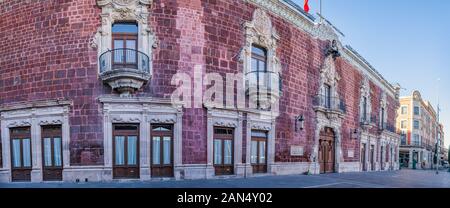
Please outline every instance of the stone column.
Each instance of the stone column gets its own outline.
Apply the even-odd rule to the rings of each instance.
[[[0,182],[11,182],[11,163],[10,144],[10,140],[9,129],[7,126],[5,121],[4,120],[0,122],[1,129],[2,149],[3,158],[2,156],[3,163],[2,161],[3,166],[2,170],[7,170],[7,174],[3,175],[0,175]]]
[[[150,158],[152,158],[148,155],[150,152],[150,140],[151,142],[150,133],[150,124],[148,121],[148,115],[146,110],[144,110],[144,112],[141,118],[140,127],[139,146],[140,150],[139,150],[140,172],[140,180],[142,181],[149,180],[151,179]]]
[[[244,176],[245,172],[245,168],[243,168],[242,161],[242,157],[243,139],[242,135],[243,135],[242,123],[243,125],[242,116],[240,112],[238,115],[237,122],[237,126],[235,130],[234,139],[234,161],[235,171],[236,175],[240,176]]]
[[[176,180],[183,179],[184,179],[184,170],[182,162],[182,157],[183,149],[182,151],[183,146],[182,127],[182,113],[177,113],[176,116],[176,122],[174,125],[174,160],[175,178]]]
[[[205,173],[206,178],[212,178],[215,174],[214,175],[213,158],[213,136],[214,132],[213,121],[212,115],[208,112],[207,119],[207,163]]]
[[[43,180],[42,169],[42,154],[41,141],[40,143],[41,137],[41,130],[37,120],[34,114],[35,110],[36,109],[33,109],[33,113],[31,121],[31,142],[32,162],[31,181],[34,182],[40,182]]]

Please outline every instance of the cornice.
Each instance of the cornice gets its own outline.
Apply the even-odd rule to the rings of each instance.
[[[326,21],[318,22],[313,20],[294,8],[286,2],[282,0],[244,0],[268,11],[273,14],[286,20],[301,30],[309,34],[314,38],[324,40],[337,39],[339,42],[339,32],[335,31],[336,29]],[[390,83],[375,69],[360,55],[349,46],[343,47],[343,58],[349,62],[366,75],[379,86],[383,88],[391,97],[395,98],[397,93],[395,87]]]
[[[21,110],[23,109],[38,108],[53,107],[68,106],[72,105],[72,101],[67,99],[53,99],[51,100],[40,100],[29,102],[22,102],[12,103],[1,105],[0,106],[0,112],[6,111]]]

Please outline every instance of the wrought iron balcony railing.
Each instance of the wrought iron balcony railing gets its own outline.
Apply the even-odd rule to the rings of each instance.
[[[278,100],[282,93],[282,79],[280,74],[275,72],[265,71],[254,71],[246,73],[247,87],[246,91],[249,96],[250,100],[254,104],[257,109],[264,110],[270,110],[272,105]]]
[[[346,113],[346,107],[345,102],[341,99],[336,97],[332,97],[324,95],[317,95],[313,97],[313,106],[317,108],[325,109],[325,110],[338,112],[342,113]]]
[[[113,89],[118,91],[121,96],[127,97],[132,93],[140,89],[143,85],[149,81],[151,76],[150,71],[150,59],[145,53],[132,49],[121,48],[119,49],[109,50],[100,55],[99,59],[100,77],[102,81],[110,85]]]
[[[388,131],[394,133],[396,133],[396,129],[395,126],[386,122],[383,122],[379,127],[380,130],[384,131]]]
[[[109,50],[100,55],[99,62],[100,60],[100,73],[102,73],[113,70],[122,69],[126,69],[135,70],[143,72],[148,73],[150,72],[149,61],[149,57],[145,53],[132,49],[122,48],[118,48],[120,49]]]

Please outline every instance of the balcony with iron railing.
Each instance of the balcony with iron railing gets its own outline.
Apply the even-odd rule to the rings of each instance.
[[[385,131],[393,133],[397,133],[397,131],[395,127],[395,125],[385,122],[382,122],[379,127],[380,132],[381,131]]]
[[[282,94],[282,78],[280,73],[273,72],[267,71],[253,71],[245,74],[247,82],[246,87],[246,91],[252,103],[256,108],[264,110],[270,110],[271,105],[279,99]]]
[[[106,83],[110,85],[113,89],[118,91],[123,96],[127,96],[139,89],[150,80],[151,76],[150,71],[150,59],[146,54],[137,50],[124,48],[118,48],[120,49],[109,50],[101,54],[99,58],[99,62],[100,78]]]
[[[315,110],[317,111],[321,111],[325,113],[329,113],[344,114],[346,113],[346,107],[345,102],[341,99],[337,97],[332,97],[324,95],[317,95],[313,97],[313,105]]]

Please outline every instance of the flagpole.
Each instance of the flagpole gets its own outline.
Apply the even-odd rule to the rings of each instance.
[[[320,0],[320,12],[319,10],[320,16],[320,23],[324,22],[323,21],[322,10],[322,0]]]

